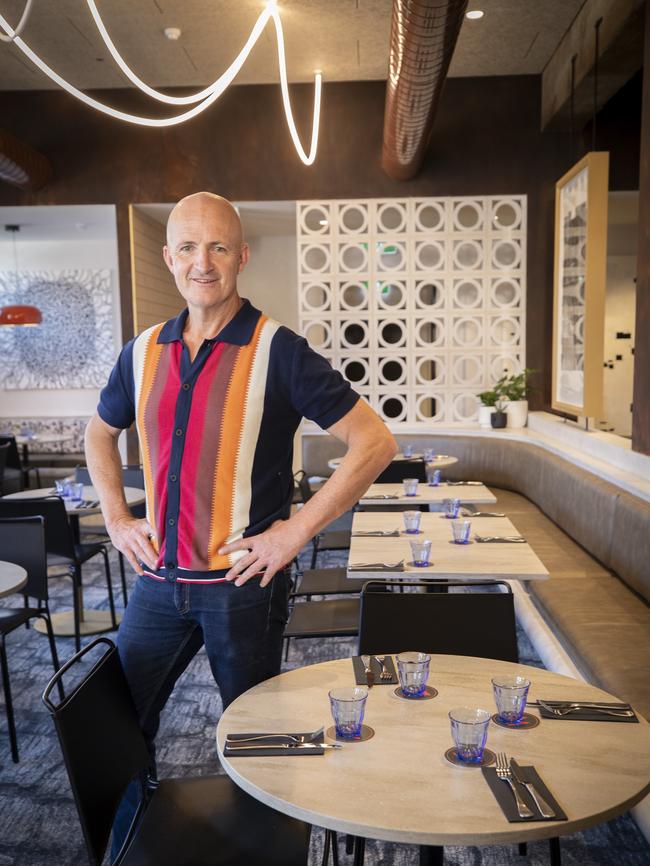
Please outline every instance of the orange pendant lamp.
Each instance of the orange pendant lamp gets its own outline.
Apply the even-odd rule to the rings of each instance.
[[[42,312],[36,307],[31,305],[21,304],[16,304],[0,307],[0,326],[10,326],[15,327],[36,326],[42,324]],[[5,230],[12,233],[14,258],[14,270],[17,278],[18,267],[16,244],[16,234],[20,229],[20,225],[5,225]]]

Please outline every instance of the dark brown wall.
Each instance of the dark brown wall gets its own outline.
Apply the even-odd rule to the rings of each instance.
[[[527,364],[539,370],[532,402],[535,409],[550,405],[554,183],[574,162],[567,133],[539,133],[540,78],[528,77],[449,79],[443,94],[424,168],[416,179],[399,184],[381,172],[380,163],[385,85],[381,81],[324,85],[320,149],[314,167],[304,167],[295,154],[284,119],[279,86],[231,87],[216,105],[188,124],[163,130],[143,129],[106,118],[59,91],[0,94],[1,125],[30,142],[49,157],[54,165],[54,180],[38,194],[23,194],[6,185],[0,186],[0,204],[117,203],[125,335],[130,335],[130,282],[126,209],[128,203],[168,202],[205,187],[237,200],[256,200],[434,195],[528,194],[528,237]],[[98,93],[104,101],[151,115],[160,109],[129,91]],[[312,89],[308,85],[291,88],[306,137],[311,115]],[[624,143],[613,156],[613,165],[626,166]],[[616,140],[616,110],[605,125]]]

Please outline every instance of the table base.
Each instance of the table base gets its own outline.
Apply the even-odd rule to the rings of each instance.
[[[94,635],[114,630],[110,611],[82,610],[82,619],[80,623],[80,635]],[[75,633],[74,618],[74,613],[71,611],[52,614],[51,618],[54,635],[61,637],[74,637]],[[41,633],[46,634],[46,627],[43,620],[38,620],[33,627]],[[116,620],[118,624],[121,620],[121,614],[116,614]]]

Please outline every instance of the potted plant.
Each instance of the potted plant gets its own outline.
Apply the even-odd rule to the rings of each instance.
[[[496,403],[499,397],[497,391],[493,389],[482,392],[477,395],[477,398],[480,402],[478,413],[478,422],[481,427],[487,428],[491,428],[491,415],[495,412]]]
[[[508,422],[508,414],[505,410],[506,402],[502,397],[498,397],[495,404],[495,410],[490,416],[491,427],[495,429],[500,429],[505,428]]]
[[[504,376],[496,384],[495,389],[504,400],[508,415],[508,427],[519,428],[526,426],[528,410],[528,396],[531,390],[528,379],[536,371],[530,368],[526,368],[516,375]]]

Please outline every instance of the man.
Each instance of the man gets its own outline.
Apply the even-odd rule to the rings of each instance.
[[[180,200],[170,215],[163,256],[188,307],[176,318],[146,330],[123,348],[86,433],[86,457],[112,542],[127,558],[139,576],[118,632],[118,650],[151,751],[161,711],[176,681],[203,644],[225,707],[242,692],[280,670],[282,633],[287,616],[287,566],[313,535],[354,504],[396,453],[395,441],[379,417],[302,338],[262,315],[237,294],[237,279],[250,257],[236,210],[225,199],[203,191]],[[293,436],[303,416],[310,418],[348,446],[347,455],[333,477],[291,518]],[[139,434],[146,488],[147,519],[133,519],[124,500],[117,438],[135,420]]]

